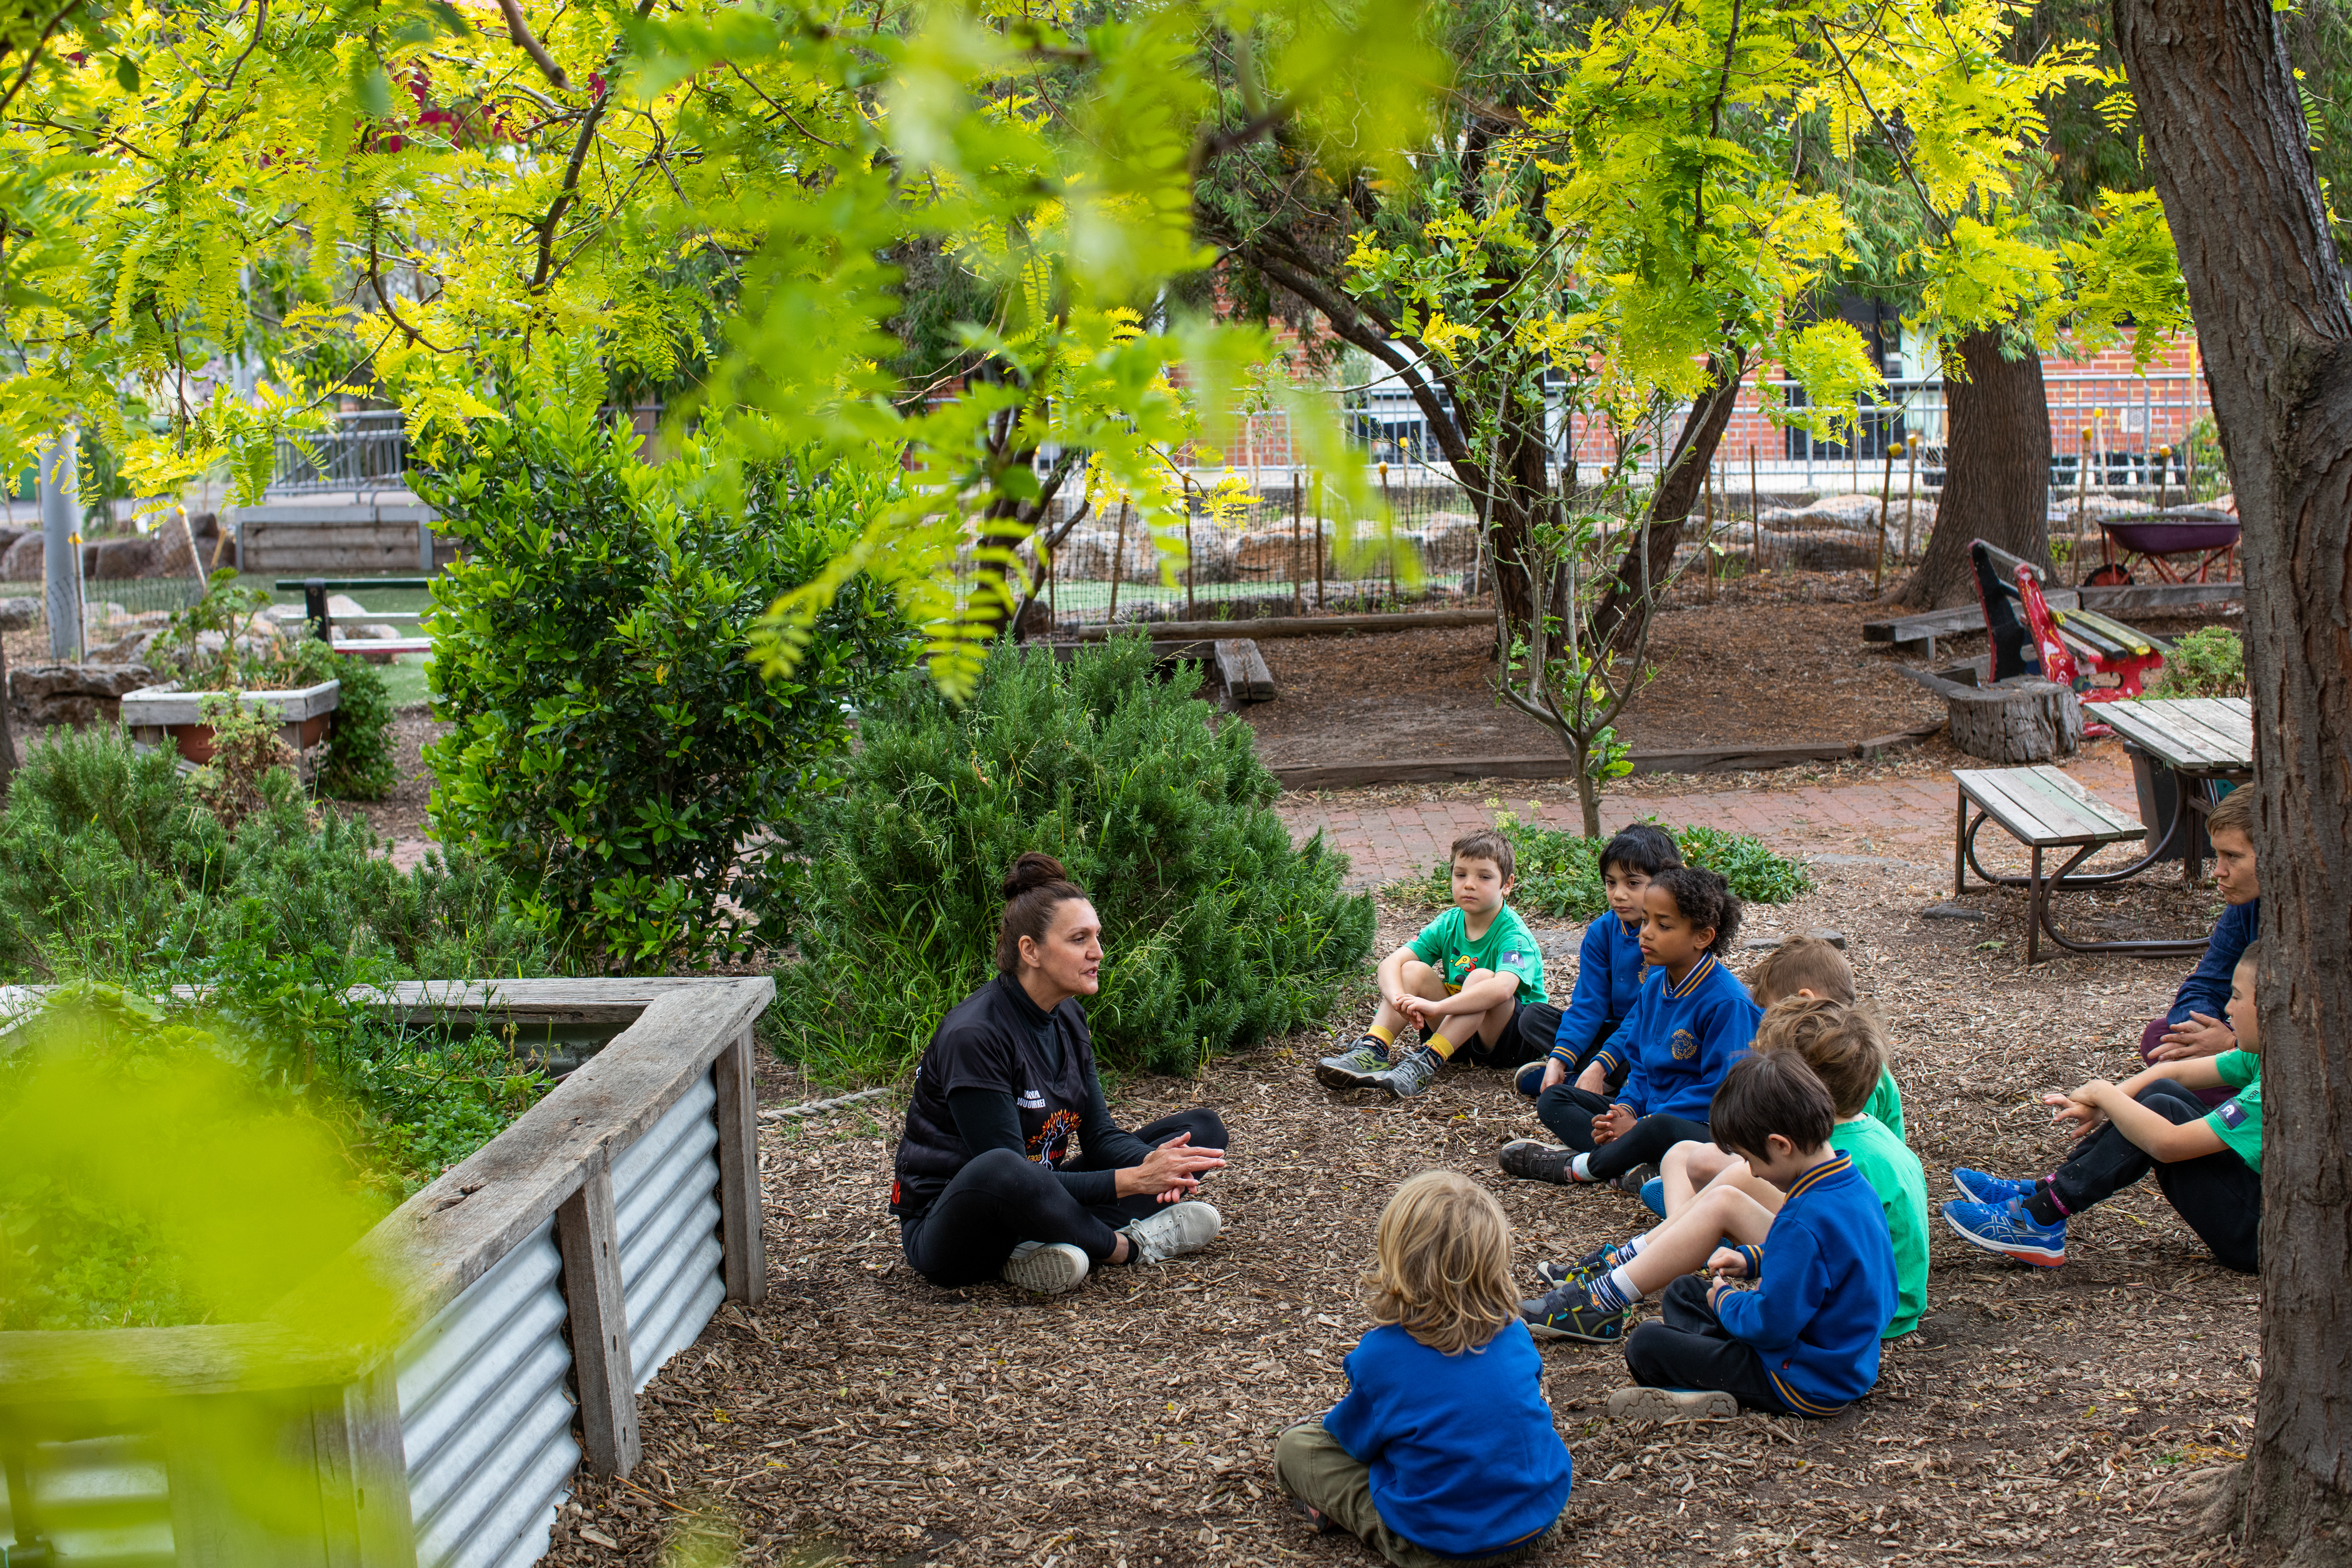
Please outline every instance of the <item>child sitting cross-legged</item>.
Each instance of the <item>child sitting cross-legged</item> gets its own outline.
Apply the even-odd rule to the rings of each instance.
[[[2214,854],[2216,889],[2226,903],[2210,935],[2207,951],[2193,973],[2180,984],[2168,1013],[2149,1022],[2143,1033],[2138,1054],[2152,1066],[2221,1055],[2240,1046],[2224,1016],[2231,979],[2242,953],[2257,938],[2260,923],[2260,895],[2257,862],[2252,839],[2254,792],[2241,786],[2223,798],[2204,816],[2203,825]],[[2230,1098],[2230,1086],[2223,1084],[2199,1090],[2195,1097],[2210,1107]]]
[[[1585,929],[1569,1006],[1529,1005],[1519,1013],[1519,1026],[1535,1056],[1514,1074],[1517,1091],[1534,1100],[1564,1085],[1584,1087],[1595,1096],[1605,1092],[1610,1076],[1606,1068],[1586,1079],[1587,1071],[1633,1009],[1645,967],[1639,937],[1645,917],[1643,897],[1653,878],[1683,863],[1675,842],[1664,829],[1646,822],[1626,827],[1605,843],[1598,860],[1609,907]]]
[[[1574,1265],[1542,1264],[1538,1273],[1551,1289],[1541,1300],[1522,1302],[1522,1312],[1536,1335],[1611,1343],[1623,1336],[1627,1313],[1635,1303],[1702,1267],[1720,1244],[1762,1245],[1783,1202],[1783,1193],[1715,1144],[1679,1144],[1666,1162],[1670,1172],[1685,1172],[1686,1155],[1714,1155],[1712,1179],[1695,1194],[1685,1184],[1676,1194],[1665,1223],[1613,1247],[1597,1249]],[[1755,1037],[1755,1052],[1790,1051],[1802,1058],[1829,1092],[1836,1117],[1828,1140],[1832,1152],[1847,1156],[1878,1200],[1893,1250],[1897,1292],[1895,1311],[1879,1331],[1882,1341],[1898,1338],[1914,1331],[1924,1310],[1928,1256],[1925,1176],[1917,1158],[1864,1109],[1881,1077],[1886,1054],[1882,1030],[1870,1012],[1829,1000],[1801,996],[1781,1001],[1767,1012]]]
[[[1318,1061],[1316,1078],[1333,1089],[1378,1088],[1399,1099],[1420,1094],[1459,1049],[1478,1066],[1516,1068],[1531,1054],[1517,1024],[1522,1005],[1540,1004],[1545,996],[1541,952],[1530,931],[1506,901],[1515,884],[1515,851],[1507,837],[1493,828],[1465,834],[1452,845],[1451,880],[1454,905],[1379,965],[1380,1006],[1370,1026],[1350,1049]],[[1391,1065],[1388,1053],[1400,1029],[1420,1026],[1425,1040]]]
[[[1563,1143],[1516,1139],[1499,1150],[1498,1163],[1512,1175],[1566,1184],[1608,1182],[1636,1193],[1669,1148],[1688,1139],[1706,1140],[1708,1100],[1727,1071],[1748,1052],[1760,1013],[1745,986],[1719,962],[1737,934],[1742,909],[1721,874],[1682,866],[1663,871],[1644,889],[1641,950],[1650,964],[1632,1015],[1587,1071],[1606,1073],[1623,1057],[1630,1064],[1622,1088],[1610,1097],[1575,1085],[1549,1089],[1538,1104],[1538,1114]]]
[[[2076,1147],[2054,1173],[2038,1180],[2003,1180],[1975,1170],[1956,1169],[1952,1180],[1966,1196],[1943,1206],[1950,1228],[1974,1245],[2040,1267],[2063,1264],[2067,1221],[2153,1171],[2167,1199],[2223,1266],[2244,1274],[2260,1271],[2263,1114],[2255,1002],[2260,942],[2247,946],[2237,959],[2224,1011],[2238,1047],[2218,1056],[2200,1056],[2156,1064],[2119,1084],[2096,1079],[2068,1093],[2044,1096],[2057,1120],[2073,1123]],[[2232,1092],[2219,1107],[2210,1107],[2197,1091],[2221,1088]]]
[[[1731,1414],[1741,1408],[1819,1418],[1832,1415],[1875,1386],[1883,1331],[1897,1309],[1895,1257],[1880,1200],[1846,1155],[1829,1146],[1835,1110],[1829,1090],[1795,1051],[1776,1050],[1751,1055],[1732,1067],[1714,1098],[1711,1115],[1717,1140],[1783,1195],[1762,1244],[1717,1248],[1706,1261],[1714,1281],[1678,1278],[1664,1295],[1661,1321],[1644,1323],[1627,1338],[1625,1354],[1634,1385],[1612,1394],[1609,1412],[1621,1419],[1675,1419]],[[1756,1281],[1753,1289],[1734,1283],[1744,1277]]]
[[[1375,1268],[1362,1278],[1370,1314],[1378,1323],[1344,1360],[1350,1391],[1319,1421],[1288,1428],[1276,1443],[1275,1475],[1297,1511],[1320,1532],[1351,1532],[1401,1568],[1433,1568],[1451,1563],[1505,1563],[1551,1541],[1572,1482],[1572,1461],[1540,1390],[1541,1357],[1512,1309],[1509,1224],[1494,1197],[1461,1173],[1430,1170],[1402,1184],[1380,1219]]]
[[[1852,965],[1838,946],[1819,936],[1802,935],[1784,939],[1748,973],[1746,979],[1755,1002],[1767,1011],[1786,998],[1820,998],[1853,1006],[1857,1003],[1857,990]],[[1864,1110],[1902,1142],[1906,1140],[1901,1099],[1889,1058]]]

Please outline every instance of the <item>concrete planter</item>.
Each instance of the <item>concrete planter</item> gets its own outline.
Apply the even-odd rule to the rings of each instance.
[[[171,742],[187,762],[201,764],[210,761],[214,753],[212,727],[202,719],[201,703],[205,697],[230,694],[185,689],[176,683],[132,690],[121,699],[121,719],[135,742],[156,745]],[[331,680],[304,689],[249,690],[234,693],[241,705],[268,711],[278,719],[283,738],[298,752],[309,750],[326,737],[331,716],[339,704],[340,681]]]

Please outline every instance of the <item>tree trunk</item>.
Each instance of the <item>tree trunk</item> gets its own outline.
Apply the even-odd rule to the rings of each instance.
[[[1539,509],[1549,503],[1551,489],[1540,406],[1530,415],[1513,398],[1504,404],[1502,436],[1491,468],[1479,465],[1495,491],[1488,521],[1487,540],[1497,596],[1510,634],[1526,634],[1535,611],[1528,570],[1532,522]],[[1474,460],[1480,456],[1470,443]]]
[[[2352,902],[2352,651],[2345,634],[2352,616],[2352,315],[2346,270],[2326,219],[2307,147],[2304,109],[2269,0],[2115,0],[2116,30],[2188,289],[2244,532],[2248,687],[2256,734],[2256,844],[2265,886],[2259,1012],[2267,1116],[2263,1232],[2263,1376],[2242,1495],[2247,1547],[2299,1561],[2343,1563],[2352,1543],[2352,970],[2344,958]]]
[[[1980,538],[2049,570],[2048,510],[2051,440],[2041,358],[2030,350],[2015,361],[2003,356],[1997,330],[1968,333],[1958,345],[1965,379],[1945,377],[1948,430],[1946,483],[1920,564],[1899,595],[1900,602],[1920,609],[1971,604],[1977,596],[1969,545]]]
[[[1616,580],[1594,614],[1591,630],[1591,643],[1622,650],[1630,647],[1654,605],[1658,586],[1666,582],[1688,513],[1698,497],[1738,396],[1746,367],[1744,356],[1735,352],[1729,358],[1710,357],[1714,384],[1689,409],[1646,513],[1646,521],[1619,565]]]

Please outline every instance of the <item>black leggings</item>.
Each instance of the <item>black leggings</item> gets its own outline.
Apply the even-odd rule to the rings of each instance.
[[[1008,1148],[985,1151],[964,1165],[923,1215],[902,1220],[902,1243],[908,1264],[936,1286],[950,1289],[995,1278],[1015,1246],[1025,1241],[1074,1244],[1100,1266],[1115,1249],[1118,1228],[1165,1207],[1149,1194],[1129,1197],[1110,1205],[1085,1206],[1075,1199],[1055,1172]],[[1187,1132],[1194,1147],[1228,1148],[1227,1130],[1215,1110],[1198,1108],[1156,1121],[1138,1130],[1137,1136],[1155,1147]],[[1085,1171],[1107,1169],[1087,1152],[1068,1169]]]
[[[1611,1102],[1606,1096],[1589,1093],[1564,1082],[1543,1093],[1537,1102],[1538,1116],[1568,1146],[1591,1155],[1587,1168],[1596,1179],[1610,1180],[1643,1163],[1658,1164],[1672,1146],[1685,1141],[1713,1142],[1709,1126],[1678,1115],[1660,1114],[1641,1118],[1627,1133],[1602,1145],[1594,1143],[1592,1118],[1610,1110]]]
[[[1664,1293],[1658,1318],[1635,1328],[1625,1342],[1628,1371],[1635,1384],[1651,1387],[1726,1392],[1735,1395],[1742,1409],[1819,1416],[1833,1410],[1800,1410],[1774,1383],[1763,1356],[1751,1345],[1730,1336],[1706,1301],[1707,1284],[1693,1275],[1674,1279]]]
[[[2202,1157],[2169,1163],[2160,1161],[2136,1146],[2110,1123],[2080,1142],[2066,1163],[2045,1181],[2042,1202],[2054,1198],[2058,1214],[2077,1214],[2153,1172],[2168,1201],[2225,1267],[2244,1273],[2259,1272],[2262,1176],[2228,1148]],[[2137,1097],[2137,1102],[2179,1125],[2202,1121],[2211,1110],[2194,1091],[2168,1079],[2152,1084]]]

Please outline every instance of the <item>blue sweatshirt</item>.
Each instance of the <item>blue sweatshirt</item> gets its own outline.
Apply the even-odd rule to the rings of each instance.
[[[2232,975],[2240,957],[2259,933],[2260,898],[2243,904],[2226,907],[2215,923],[2204,955],[2192,973],[2181,984],[2166,1020],[2172,1026],[2187,1022],[2192,1010],[2226,1023],[2224,1009],[2230,994]]]
[[[1644,978],[1633,1011],[1597,1059],[1605,1061],[1612,1074],[1622,1058],[1630,1058],[1630,1071],[1613,1101],[1626,1105],[1637,1116],[1674,1114],[1704,1123],[1708,1120],[1713,1094],[1727,1069],[1748,1052],[1762,1012],[1742,983],[1711,954],[1701,957],[1678,985],[1669,986],[1664,967],[1654,968]]]
[[[1423,1344],[1402,1327],[1388,1324],[1371,1330],[1344,1361],[1350,1391],[1323,1419],[1326,1429],[1349,1455],[1369,1466],[1370,1496],[1382,1521],[1404,1538],[1437,1555],[1475,1559],[1506,1551],[1550,1525],[1565,1506],[1572,1479],[1572,1461],[1540,1390],[1541,1359],[1524,1323],[1515,1319],[1483,1346],[1450,1356]]]
[[[1640,922],[1629,926],[1612,911],[1606,911],[1589,924],[1582,940],[1570,1002],[1563,1014],[1551,1054],[1573,1065],[1593,1047],[1597,1033],[1611,1020],[1622,1020],[1631,1014],[1638,996],[1643,964],[1639,941]]]
[[[1899,1295],[1892,1242],[1880,1198],[1843,1152],[1806,1171],[1789,1190],[1762,1247],[1743,1248],[1759,1288],[1725,1293],[1717,1309],[1726,1331],[1756,1348],[1775,1387],[1795,1410],[1815,1416],[1831,1415],[1874,1387],[1879,1371],[1881,1334],[1898,1310]]]

